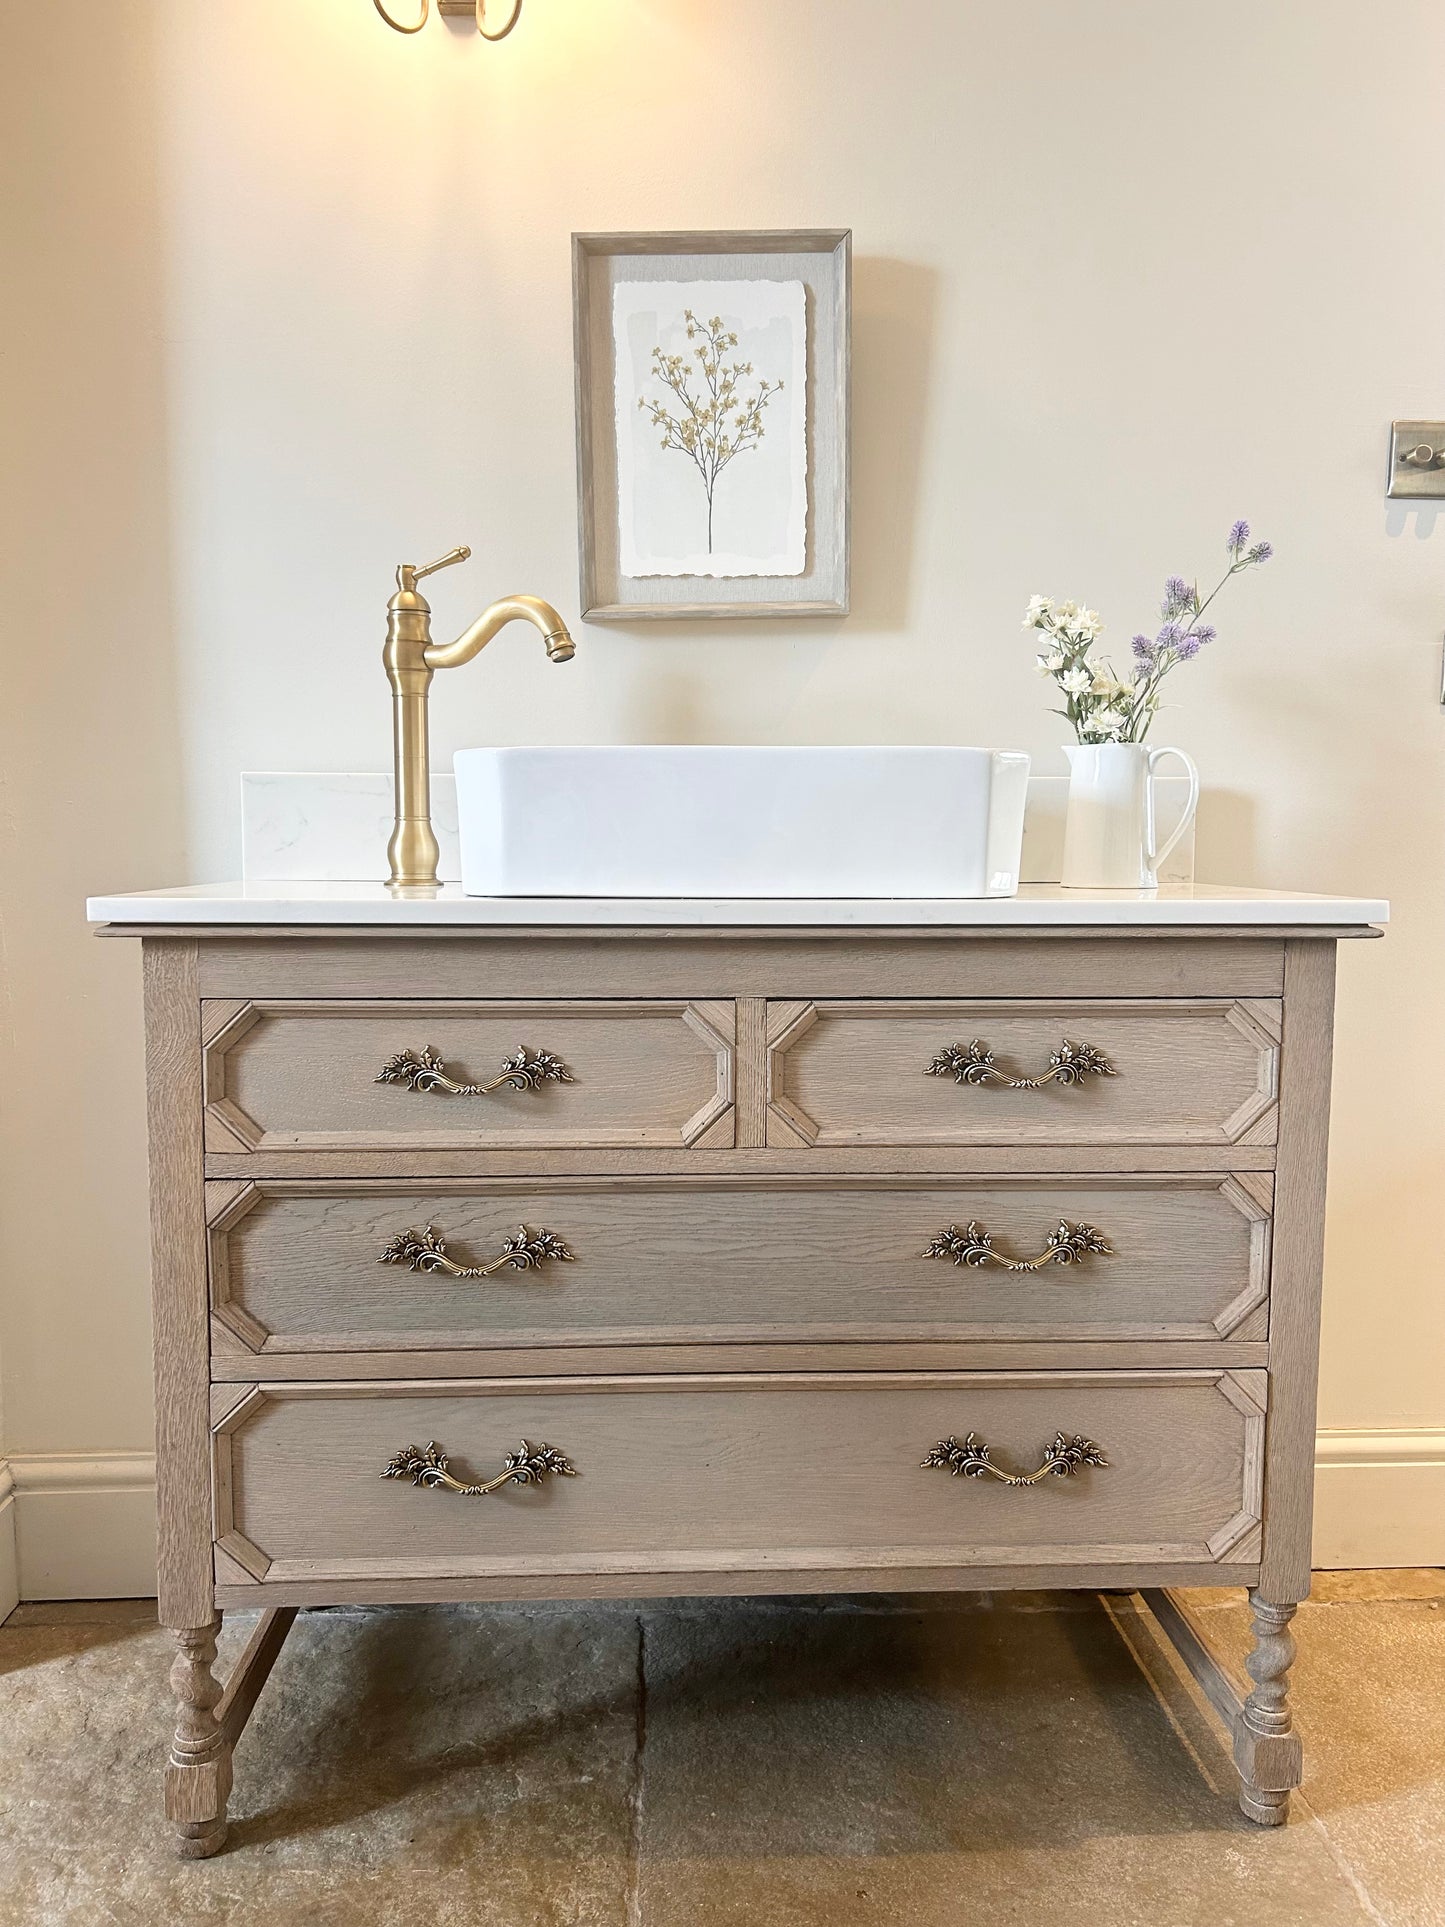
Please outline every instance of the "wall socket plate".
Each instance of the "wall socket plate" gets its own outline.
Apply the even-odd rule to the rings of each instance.
[[[1387,497],[1413,499],[1445,499],[1445,423],[1408,420],[1392,422],[1387,490]]]

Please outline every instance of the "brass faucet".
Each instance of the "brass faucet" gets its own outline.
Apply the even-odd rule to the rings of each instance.
[[[387,638],[383,658],[393,694],[395,825],[388,847],[389,887],[397,891],[436,885],[439,849],[430,818],[428,695],[434,671],[469,663],[508,621],[529,620],[542,633],[549,658],[556,663],[570,660],[576,648],[559,613],[548,602],[524,594],[496,600],[456,641],[446,646],[431,642],[430,605],[415,585],[425,577],[469,558],[472,551],[463,545],[424,567],[404,563],[397,570],[397,591],[389,601]]]

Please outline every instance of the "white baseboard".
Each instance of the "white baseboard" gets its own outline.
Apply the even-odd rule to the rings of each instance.
[[[145,1597],[155,1592],[155,1462],[152,1453],[14,1455],[8,1460],[8,1475],[13,1484],[13,1538],[17,1591],[22,1600]]]
[[[1445,1566],[1445,1429],[1424,1430],[1326,1431],[1317,1434],[1313,1560],[1318,1569]]]
[[[18,1568],[16,1538],[16,1513],[14,1480],[7,1463],[0,1461],[0,1623],[4,1620],[19,1602]]]
[[[154,1457],[140,1452],[98,1455],[19,1455],[0,1463],[0,1620],[21,1600],[147,1597],[155,1591]],[[1445,1566],[1445,1429],[1407,1431],[1324,1431],[1317,1437],[1314,1560],[1319,1568]]]

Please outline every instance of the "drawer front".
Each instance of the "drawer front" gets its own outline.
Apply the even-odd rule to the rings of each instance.
[[[317,1002],[208,1003],[203,1007],[206,1144],[209,1151],[728,1146],[734,1142],[735,1009],[731,1003],[639,1002]]]
[[[218,1574],[224,1583],[603,1573],[954,1566],[1249,1563],[1258,1559],[1265,1376],[1261,1371],[1168,1373],[978,1374],[465,1383],[265,1386],[245,1392],[220,1419],[216,1437]],[[384,1473],[394,1461],[427,1478],[481,1484],[500,1478],[523,1443],[538,1478],[478,1497]],[[985,1446],[989,1466],[1017,1477],[1061,1466],[1030,1485],[1007,1484],[979,1464]],[[578,1476],[560,1476],[535,1456],[543,1445],[563,1454]]]
[[[558,1345],[977,1338],[1204,1339],[1265,1336],[1271,1181],[1265,1173],[1157,1178],[788,1181],[627,1180],[457,1181],[413,1185],[307,1182],[209,1184],[211,1290],[216,1315],[255,1353]]]
[[[1051,1144],[1260,1145],[1275,1142],[1281,1005],[1264,999],[1102,1001],[838,1002],[771,1004],[768,1019],[768,1144],[776,1146]]]

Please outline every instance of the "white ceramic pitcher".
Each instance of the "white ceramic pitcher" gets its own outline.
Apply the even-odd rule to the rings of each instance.
[[[1061,882],[1066,888],[1157,888],[1159,868],[1194,818],[1199,794],[1199,775],[1193,760],[1181,749],[1135,744],[1067,745],[1070,774]],[[1190,783],[1189,797],[1177,824],[1162,845],[1155,840],[1154,776],[1159,763],[1172,756],[1184,764]]]

